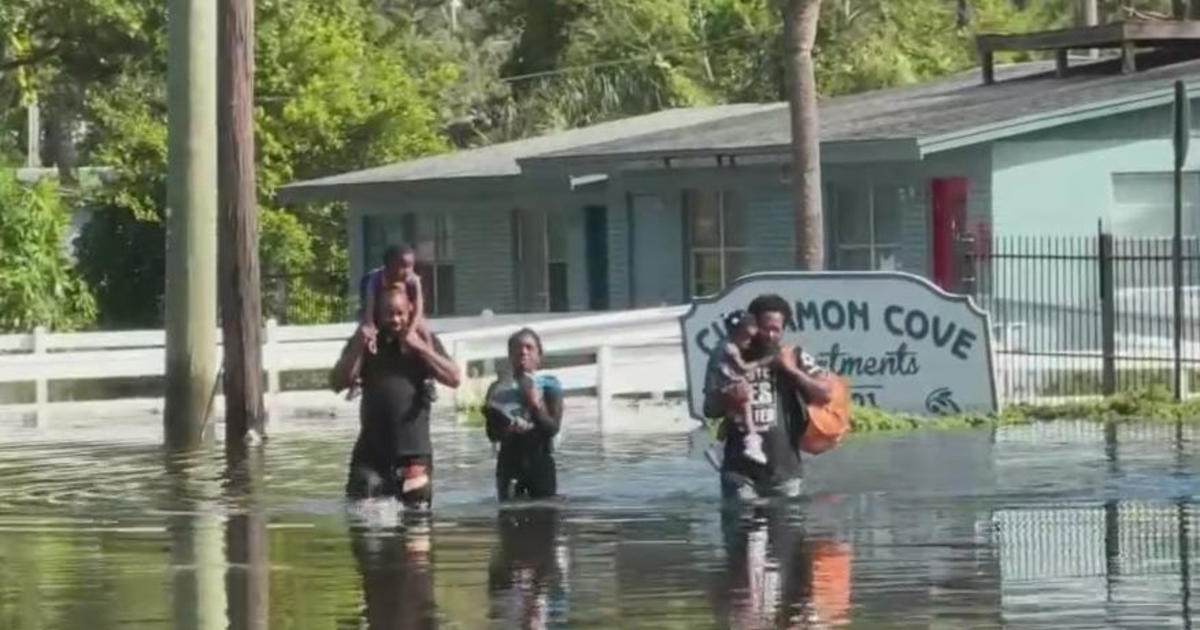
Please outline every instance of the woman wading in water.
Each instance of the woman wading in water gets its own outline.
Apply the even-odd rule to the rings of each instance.
[[[486,428],[489,440],[500,445],[496,470],[497,494],[501,501],[522,497],[534,499],[551,497],[557,493],[556,467],[553,455],[553,439],[560,429],[562,414],[562,390],[558,380],[554,376],[538,374],[543,354],[541,339],[533,330],[526,328],[513,334],[508,341],[508,355],[512,376],[498,379],[488,389],[485,406]]]

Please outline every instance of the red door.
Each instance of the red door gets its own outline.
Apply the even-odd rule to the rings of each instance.
[[[953,291],[957,288],[959,278],[956,246],[957,236],[966,230],[966,210],[968,183],[966,177],[937,178],[931,181],[932,219],[933,228],[932,233],[933,281],[944,290]]]

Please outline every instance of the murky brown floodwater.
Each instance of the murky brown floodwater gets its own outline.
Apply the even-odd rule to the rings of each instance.
[[[430,520],[389,523],[385,509],[351,518],[338,498],[356,422],[299,420],[275,431],[264,458],[229,478],[218,454],[172,463],[158,451],[156,420],[87,430],[63,426],[40,431],[0,427],[0,628],[511,628],[708,628],[713,627],[1000,628],[1191,627],[1200,592],[1200,526],[1197,431],[1163,424],[1113,426],[1066,422],[1012,429],[867,436],[809,462],[809,498],[799,504],[722,514],[715,475],[683,435],[602,435],[576,420],[559,446],[561,502],[500,510],[492,497],[492,456],[481,431],[443,425],[436,433],[436,510]]]

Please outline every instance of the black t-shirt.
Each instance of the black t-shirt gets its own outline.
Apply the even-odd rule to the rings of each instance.
[[[395,335],[380,331],[376,354],[365,354],[362,371],[363,391],[360,412],[362,431],[368,434],[375,447],[389,449],[394,456],[432,455],[429,423],[431,402],[426,393],[425,381],[434,375],[420,355],[410,351],[402,352]],[[432,335],[433,346],[438,354],[447,356],[442,344],[436,335]]]
[[[797,448],[798,438],[805,428],[807,417],[802,396],[791,380],[778,371],[768,367],[759,367],[748,376],[752,392],[751,401],[752,421],[761,429],[762,447],[767,460],[765,467],[745,457],[744,436],[738,427],[730,426],[725,446],[723,468],[761,481],[781,482],[802,476],[801,456]],[[796,348],[798,367],[810,374],[819,374],[821,369],[812,356]]]

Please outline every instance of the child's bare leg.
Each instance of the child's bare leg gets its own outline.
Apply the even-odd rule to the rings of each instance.
[[[740,407],[738,422],[740,423],[743,431],[743,436],[744,452],[748,458],[762,464],[766,464],[766,457],[762,450],[762,439],[760,434],[755,426],[753,421],[752,410],[750,402],[746,401]]]
[[[744,432],[748,435],[757,433],[752,420],[752,405],[750,401],[746,399],[740,406],[738,420]]]

